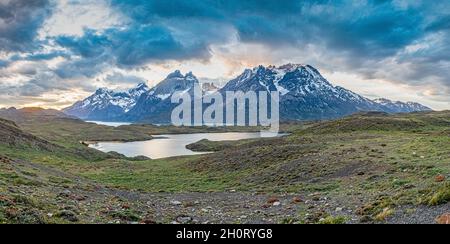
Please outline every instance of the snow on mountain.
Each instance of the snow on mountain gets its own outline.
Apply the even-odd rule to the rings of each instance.
[[[74,105],[63,110],[66,114],[78,117],[79,118],[87,120],[114,120],[126,113],[132,108],[134,107],[140,96],[149,90],[148,85],[142,83],[127,91],[122,91],[118,92],[104,88],[98,89],[95,93],[84,100],[76,103]]]
[[[324,119],[337,118],[363,110],[379,110],[380,106],[372,101],[344,88],[334,86],[320,74],[318,70],[309,65],[293,64],[287,64],[279,67],[271,66],[266,67],[260,66],[250,69],[245,70],[242,74],[235,79],[230,81],[220,92],[224,93],[227,91],[278,91],[280,94],[280,113],[282,119],[303,119],[307,120],[314,119]]]
[[[176,106],[176,104],[172,104],[170,98],[175,92],[186,92],[193,94],[194,85],[198,85],[199,83],[198,79],[190,72],[184,75],[178,70],[170,74],[162,81],[154,87],[142,95],[133,108],[125,115],[125,119],[129,121],[143,121],[157,123],[169,123],[172,109]]]
[[[230,81],[220,89],[209,83],[202,83],[203,94],[209,94],[217,91],[225,95],[226,91],[240,91],[244,92],[251,91],[278,91],[280,95],[280,118],[284,120],[317,120],[338,118],[362,111],[379,111],[391,113],[426,111],[431,109],[417,103],[411,103],[393,102],[386,99],[371,100],[342,87],[332,85],[329,81],[322,76],[319,71],[310,65],[294,64],[287,64],[278,67],[274,66],[259,66],[252,69],[246,69],[241,75]],[[67,114],[91,120],[145,122],[158,123],[169,123],[172,109],[177,105],[171,103],[170,97],[177,91],[187,92],[193,94],[193,86],[200,84],[197,78],[190,72],[184,75],[178,70],[169,75],[162,81],[150,90],[144,83],[126,92],[117,92],[106,89],[99,89],[96,93],[84,100],[79,102],[64,110]]]
[[[342,87],[334,86],[321,75],[319,71],[310,65],[294,64],[287,64],[279,67],[271,66],[266,67],[260,66],[246,70],[235,79],[231,80],[220,92],[224,93],[227,91],[278,91],[280,95],[280,115],[282,119],[304,120],[327,119],[337,118],[351,114],[360,111],[380,111],[392,113],[420,111],[426,111],[431,109],[416,103],[406,103],[386,101],[385,103],[368,99]]]
[[[392,101],[388,99],[382,98],[378,98],[380,99],[375,99],[374,102],[379,104],[383,106],[385,112],[394,113],[406,113],[422,111],[431,111],[431,109],[421,104],[412,102],[406,102],[406,103],[398,101]]]

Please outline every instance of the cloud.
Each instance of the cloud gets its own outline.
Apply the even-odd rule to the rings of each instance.
[[[37,34],[39,29],[42,25],[47,17],[51,14],[51,9],[49,0],[2,0],[0,3],[0,51],[12,52],[13,51],[27,51],[35,49],[39,47],[39,42],[36,41]]]
[[[200,20],[204,23],[220,23],[231,27],[236,30],[241,41],[262,43],[275,47],[284,44],[298,45],[319,42],[332,48],[374,56],[382,56],[391,55],[401,48],[424,34],[423,22],[427,16],[422,13],[424,6],[415,6],[401,5],[392,1],[348,1],[344,0],[336,1],[307,1],[287,0],[282,2],[271,0],[249,0],[245,1],[235,0],[222,1],[218,0],[193,1],[173,0],[166,1],[150,0],[111,0],[112,5],[137,24],[160,23],[169,24],[172,31],[176,32],[180,27],[180,23],[191,23]],[[213,26],[204,25],[203,32],[209,31]],[[190,27],[196,29],[197,24]],[[210,43],[216,40],[210,38]]]
[[[450,94],[450,17],[448,0],[431,3],[427,1],[385,0],[309,0],[305,1],[293,0],[226,0],[187,1],[183,0],[117,0],[87,1],[69,0],[59,2],[57,9],[47,0],[0,0],[0,51],[18,52],[0,60],[0,77],[20,77],[23,84],[19,90],[29,89],[29,93],[42,95],[49,90],[62,89],[55,83],[78,85],[86,90],[92,89],[87,85],[100,78],[101,82],[124,83],[138,81],[137,70],[143,70],[148,66],[167,66],[174,67],[189,64],[193,67],[209,67],[213,70],[222,72],[212,78],[232,76],[248,65],[294,62],[309,63],[328,73],[338,72],[351,74],[358,79],[351,82],[360,83],[382,80],[400,86],[416,87],[419,95],[428,99],[441,101]],[[13,71],[10,66],[23,61],[46,64],[35,68],[23,65]],[[56,12],[51,21],[44,21],[52,12]],[[125,72],[137,72],[125,77]],[[36,38],[39,28],[41,37]]]
[[[125,84],[126,85],[133,85],[133,86],[140,83],[146,83],[146,80],[140,77],[132,75],[128,75],[118,72],[113,72],[112,74],[108,74],[105,78],[104,81],[110,84],[116,85],[120,86]]]
[[[82,36],[61,36],[56,39],[58,44],[71,50],[84,58],[110,57],[113,63],[123,67],[141,66],[146,64],[175,60],[179,61],[196,59],[201,60],[208,60],[212,57],[211,45],[224,45],[237,38],[242,43],[252,43],[266,45],[268,49],[281,50],[286,47],[304,49],[311,45],[319,46],[331,54],[345,57],[345,65],[356,68],[367,62],[378,62],[396,55],[406,47],[430,34],[448,27],[433,7],[426,3],[411,4],[403,1],[350,1],[346,0],[332,1],[319,0],[309,1],[285,0],[282,4],[273,0],[224,1],[216,0],[194,1],[171,0],[167,1],[147,0],[109,0],[112,7],[126,17],[123,25],[98,31],[87,28]],[[435,19],[430,21],[430,15]]]
[[[216,29],[209,31],[204,35],[201,33],[195,34],[195,27],[189,27],[188,31],[179,30],[174,32],[165,26],[159,25],[136,25],[138,24],[123,28],[113,28],[107,29],[99,33],[94,30],[86,29],[83,36],[79,37],[75,36],[61,36],[56,38],[56,43],[70,50],[76,55],[82,56],[84,58],[97,58],[100,56],[109,56],[119,66],[127,66],[132,67],[146,64],[150,62],[156,62],[168,60],[207,59],[210,57],[209,46],[211,44],[208,38],[219,39]],[[225,40],[228,38],[224,35],[219,38]]]

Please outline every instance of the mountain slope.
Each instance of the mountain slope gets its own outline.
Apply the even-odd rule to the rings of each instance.
[[[383,106],[383,111],[390,113],[406,113],[422,111],[432,111],[431,109],[425,106],[418,103],[410,102],[406,102],[406,103],[398,101],[392,101],[387,99],[381,98],[380,99],[376,99],[373,101]]]
[[[244,92],[253,91],[278,91],[280,95],[280,119],[285,120],[319,120],[340,118],[361,111],[377,111],[391,113],[406,113],[418,111],[431,111],[429,108],[417,103],[411,103],[393,102],[386,99],[378,99],[373,101],[344,88],[333,85],[321,75],[319,71],[310,65],[292,64],[287,64],[279,67],[271,66],[266,67],[260,66],[246,70],[236,78],[230,81],[222,88],[217,91],[224,95],[229,91],[240,91]],[[100,89],[93,95],[83,101],[79,102],[63,111],[69,114],[87,120],[124,121],[154,123],[169,123],[172,109],[177,105],[171,103],[170,98],[176,91],[188,92],[192,95],[194,86],[200,83],[192,73],[184,75],[178,70],[166,76],[168,77],[151,89],[142,84],[126,93],[119,93],[105,89]],[[211,85],[203,85],[204,94],[212,94],[218,89]]]
[[[287,120],[311,120],[337,118],[362,110],[380,110],[379,105],[367,99],[341,87],[335,87],[331,84],[314,68],[308,65],[289,64],[278,67],[272,66],[267,67],[261,66],[255,68],[251,70],[247,70],[237,78],[229,82],[221,91],[223,93],[227,91],[280,91],[280,118]]]
[[[74,105],[63,110],[66,114],[75,116],[82,119],[87,120],[112,121],[116,120],[133,108],[141,95],[149,90],[148,86],[142,82],[136,87],[125,92],[117,92],[103,88],[98,89],[94,94],[82,101],[77,102]]]
[[[339,118],[360,111],[380,111],[392,113],[419,111],[429,111],[430,109],[422,105],[413,103],[393,103],[386,104],[370,100],[342,87],[334,86],[320,74],[318,70],[309,65],[292,64],[288,64],[279,67],[271,66],[266,67],[260,66],[253,69],[248,69],[235,79],[230,81],[220,92],[224,93],[227,91],[279,91],[280,97],[280,118],[287,120],[318,120]]]
[[[24,131],[17,126],[14,122],[0,118],[0,144],[2,144],[11,147],[11,146],[20,148],[27,147],[50,152],[60,147],[57,146],[51,143],[37,137]]]
[[[168,77],[141,96],[134,107],[124,116],[125,120],[130,121],[141,121],[155,123],[169,123],[172,109],[178,104],[171,104],[171,96],[176,92],[186,92],[192,95],[194,86],[199,84],[198,80],[191,72],[184,75],[178,70],[166,76]]]

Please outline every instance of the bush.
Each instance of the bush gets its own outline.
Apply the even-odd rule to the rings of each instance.
[[[319,221],[319,224],[345,224],[347,221],[346,217],[342,216],[337,216],[335,217],[331,216],[326,217],[326,218]]]
[[[434,206],[444,204],[449,202],[450,200],[450,184],[446,184],[446,185],[435,193],[431,198],[428,203],[429,205]]]

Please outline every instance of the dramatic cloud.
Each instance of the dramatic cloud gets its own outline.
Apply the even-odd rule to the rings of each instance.
[[[450,2],[446,1],[368,0],[311,0],[307,1],[293,0],[208,0],[196,1],[174,0],[60,0],[0,0],[0,51],[9,54],[0,57],[0,77],[3,83],[2,88],[29,96],[41,96],[50,92],[62,92],[79,88],[84,92],[91,92],[97,85],[127,85],[144,80],[150,80],[154,83],[172,69],[190,69],[206,80],[223,80],[230,79],[249,65],[297,62],[312,64],[336,82],[373,97],[380,96],[419,101],[439,109],[450,108]],[[377,87],[383,84],[390,89],[385,92]]]
[[[326,60],[339,58],[340,62],[336,64],[327,64],[333,72],[344,69],[350,72],[357,72],[366,79],[381,78],[410,85],[428,85],[434,83],[450,87],[449,51],[450,21],[450,3],[444,1],[434,4],[424,1],[349,1],[345,0],[333,1],[318,0],[314,1],[306,1],[288,0],[283,2],[267,0],[252,0],[244,1],[234,0],[222,1],[218,0],[192,1],[173,0],[169,1],[145,0],[111,0],[111,4],[129,18],[132,23],[142,25],[159,23],[169,27],[173,36],[184,29],[196,33],[189,40],[205,43],[197,48],[205,47],[203,51],[195,54],[204,57],[210,46],[217,43],[216,35],[208,36],[210,31],[218,26],[229,27],[221,30],[231,37],[236,33],[240,42],[265,44],[271,50],[281,50],[286,47],[302,50],[306,56],[311,55],[308,48],[312,45],[320,48],[312,52],[325,52],[322,56],[330,56]],[[184,53],[180,52],[180,59],[188,59],[193,57],[190,52]],[[431,38],[435,44],[414,50],[414,46],[426,45]],[[285,52],[284,56],[289,56],[290,52]],[[179,42],[183,43],[184,39],[180,37]],[[307,61],[312,59],[306,57],[302,58]]]
[[[35,42],[38,32],[45,20],[50,14],[50,2],[47,0],[0,0],[0,51],[4,51],[8,52],[15,51],[28,51],[37,48],[39,44]]]
[[[110,55],[116,60],[118,65],[131,66],[145,64],[152,61],[165,60],[187,59],[197,57],[208,58],[207,46],[203,43],[184,44],[175,39],[171,32],[164,26],[137,25],[124,30],[118,29],[108,29],[99,34],[92,30],[86,30],[85,34],[80,38],[78,37],[64,36],[57,38],[57,43],[63,47],[69,48],[72,52],[85,58],[98,58],[99,56]]]

